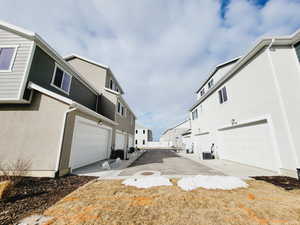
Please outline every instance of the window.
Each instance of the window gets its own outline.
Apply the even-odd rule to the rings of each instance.
[[[203,88],[200,92],[200,96],[203,96],[205,93],[205,89]]]
[[[136,140],[135,142],[136,146],[138,144],[138,140]]]
[[[0,71],[11,71],[11,70],[15,56],[16,52],[16,47],[0,47]]]
[[[145,134],[145,130],[143,130],[143,134]]]
[[[143,145],[145,145],[145,140],[143,140]]]
[[[198,118],[198,109],[194,109],[196,110],[192,111],[192,119],[194,120]]]
[[[212,78],[208,83],[208,88],[212,88],[212,87],[214,84],[214,80]]]
[[[69,94],[71,83],[71,81],[72,77],[57,66],[56,66],[53,79],[52,82],[53,86],[54,86],[60,89],[66,93]]]
[[[138,130],[136,130],[136,134],[138,134]]]
[[[300,61],[300,42],[298,43],[294,46],[295,48],[296,53],[298,58],[299,63]]]
[[[124,106],[122,104],[121,109],[121,115],[124,116],[125,110]]]
[[[113,89],[113,80],[110,80],[110,87],[109,85],[110,89]]]
[[[226,87],[224,87],[218,91],[219,96],[219,100],[220,104],[222,104],[228,100],[228,98],[227,94]]]
[[[118,102],[117,107],[117,112],[120,113],[121,111],[121,104],[122,103]]]

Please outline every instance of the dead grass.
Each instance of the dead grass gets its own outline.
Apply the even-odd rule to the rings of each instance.
[[[300,225],[300,192],[289,192],[275,186],[262,181],[248,181],[250,187],[246,189],[240,189],[229,191],[219,191],[200,189],[188,192],[182,190],[176,186],[160,187],[145,189],[138,189],[134,187],[126,187],[122,185],[120,180],[108,180],[104,181],[98,181],[88,185],[74,192],[57,203],[57,204],[45,211],[45,215],[54,216],[54,219],[48,223],[58,225],[71,224],[82,225],[96,224],[123,225],[223,225]],[[176,179],[171,181],[176,184]]]

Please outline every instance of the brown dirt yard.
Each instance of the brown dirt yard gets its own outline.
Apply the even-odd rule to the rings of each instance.
[[[145,189],[140,189],[133,187],[126,187],[121,184],[122,180],[97,180],[77,190],[55,204],[44,212],[45,215],[55,217],[47,223],[57,225],[90,225],[94,224],[113,225],[251,225],[300,225],[300,192],[291,192],[263,181],[251,180],[247,181],[249,188],[242,188],[228,191],[216,190],[207,190],[200,188],[189,192],[181,190],[178,186],[164,186]],[[171,181],[176,185],[176,180]]]

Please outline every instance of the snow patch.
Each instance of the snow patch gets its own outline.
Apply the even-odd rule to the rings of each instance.
[[[134,178],[134,177],[126,179],[121,183],[128,186],[134,186],[138,188],[149,188],[159,186],[170,186],[174,185],[168,180],[170,179],[160,176],[148,176],[144,177],[138,177]]]
[[[213,189],[230,190],[238,188],[247,188],[248,186],[249,185],[239,178],[230,176],[210,176],[196,175],[198,176],[189,177],[185,177],[178,181],[177,184],[180,188],[187,191],[196,189],[200,187],[207,189]]]

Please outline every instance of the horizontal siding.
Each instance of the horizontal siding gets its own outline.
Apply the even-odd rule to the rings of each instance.
[[[4,100],[10,98],[18,98],[19,93],[25,72],[28,59],[30,55],[30,51],[34,41],[29,40],[10,32],[0,29],[0,46],[7,45],[18,45],[16,57],[12,68],[12,72],[0,72],[0,100]]]

